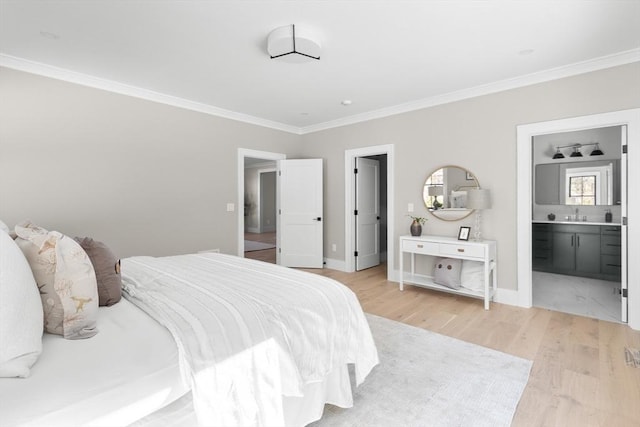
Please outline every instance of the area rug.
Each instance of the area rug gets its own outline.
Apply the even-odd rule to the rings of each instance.
[[[253,241],[248,240],[244,240],[244,251],[247,252],[256,251],[275,248],[276,246],[272,244]]]
[[[322,419],[312,425],[316,427],[359,426],[509,426],[529,377],[532,362],[524,359],[376,316],[366,314],[379,352],[380,363],[354,393],[354,408],[345,409],[327,405]]]
[[[532,362],[503,353],[373,315],[366,314],[378,349],[380,364],[374,368],[365,381],[354,393],[354,407],[347,410],[326,404],[322,419],[310,425],[316,427],[362,427],[483,426],[509,426],[529,377]],[[133,424],[137,427],[196,426],[190,393],[168,407]]]

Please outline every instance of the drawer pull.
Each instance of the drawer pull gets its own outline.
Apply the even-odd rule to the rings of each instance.
[[[418,248],[422,248],[425,247],[421,244],[418,244],[417,246]]]
[[[458,248],[457,251],[462,253],[466,251],[465,250],[464,248]]]

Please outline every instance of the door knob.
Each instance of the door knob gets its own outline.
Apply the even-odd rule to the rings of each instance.
[[[317,218],[312,219],[315,221],[321,221],[321,217],[317,217]]]

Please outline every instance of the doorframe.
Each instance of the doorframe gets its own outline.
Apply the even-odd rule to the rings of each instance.
[[[388,144],[386,145],[374,146],[345,150],[345,268],[346,272],[355,272],[355,258],[353,254],[356,243],[355,240],[353,214],[355,207],[355,183],[352,178],[355,158],[386,154],[387,158],[387,280],[394,280],[395,251],[394,204],[394,144]]]
[[[640,108],[536,123],[517,126],[517,268],[519,305],[532,308],[532,255],[531,251],[532,233],[531,229],[532,217],[532,145],[534,136],[612,126],[627,126],[627,183],[640,182],[640,155],[634,155],[634,150],[640,150]],[[640,264],[627,262],[628,308],[628,325],[634,329],[640,329]],[[640,201],[636,198],[627,198],[627,220],[632,216],[633,220],[627,222],[627,260],[640,259]],[[634,224],[636,219],[639,223]]]
[[[237,229],[237,255],[244,258],[244,190],[245,182],[244,178],[245,158],[255,158],[267,161],[274,161],[286,159],[286,155],[282,153],[269,152],[242,148],[238,148],[237,155]],[[279,232],[276,228],[276,234]]]

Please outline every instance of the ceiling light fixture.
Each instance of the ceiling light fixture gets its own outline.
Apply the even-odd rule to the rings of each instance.
[[[267,50],[272,60],[273,59],[285,57],[296,58],[307,58],[319,60],[321,47],[319,42],[309,30],[291,24],[274,29],[268,36],[267,43]]]
[[[555,159],[560,159],[565,158],[564,154],[561,151],[562,148],[572,148],[573,150],[569,157],[583,157],[583,156],[580,150],[583,146],[588,146],[595,145],[594,150],[590,154],[590,156],[597,156],[604,155],[603,151],[599,148],[599,143],[588,143],[584,144],[578,143],[567,145],[561,146],[557,146],[554,154],[552,158]]]

